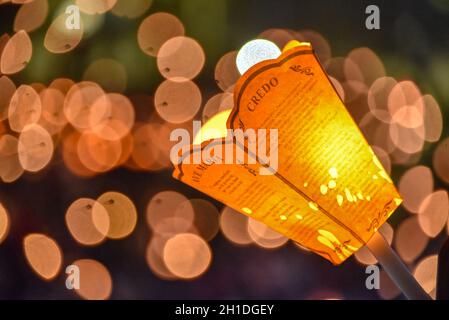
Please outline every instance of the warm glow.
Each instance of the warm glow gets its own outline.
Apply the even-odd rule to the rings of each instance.
[[[32,43],[30,38],[26,31],[21,30],[10,38],[3,49],[3,52],[1,52],[0,61],[0,72],[4,74],[14,74],[19,72],[25,68],[28,64],[31,59],[32,53],[33,52]]]
[[[93,222],[97,230],[101,231],[105,229],[105,221],[107,221],[103,212],[104,208],[106,210],[109,217],[109,228],[107,228],[107,234],[105,234],[108,238],[115,239],[121,239],[126,237],[132,233],[137,223],[137,212],[134,204],[126,195],[116,192],[106,192],[98,198],[93,207]]]
[[[429,241],[428,237],[422,230],[419,224],[418,217],[413,216],[408,218],[401,223],[397,229],[395,236],[395,247],[398,253],[403,260],[407,263],[412,263],[415,259],[419,257],[425,249]]]
[[[14,31],[18,31],[23,30],[29,32],[33,31],[41,26],[45,21],[47,17],[49,9],[48,0],[33,0],[33,1],[26,3],[20,7],[18,11],[14,20]]]
[[[279,129],[279,165],[275,175],[259,175],[262,164],[250,162],[243,164],[216,164],[203,152],[203,165],[206,169],[199,172],[197,164],[190,164],[186,161],[175,168],[174,176],[244,214],[249,215],[262,226],[274,229],[272,238],[260,233],[260,228],[249,227],[248,231],[253,241],[266,248],[280,246],[289,238],[338,265],[364,245],[384,223],[402,201],[382,163],[368,144],[340,99],[307,43],[301,43],[284,53],[276,60],[268,60],[260,63],[242,76],[235,88],[236,105],[229,116],[225,111],[213,117],[202,127],[201,132],[213,132],[206,134],[198,134],[195,143],[225,136],[226,128],[233,129]],[[224,140],[218,140],[218,147],[209,147],[215,152],[226,152]],[[194,148],[192,154],[184,159],[192,160],[198,150]],[[240,145],[233,145],[234,152],[238,151]],[[207,142],[201,147],[207,151]]]
[[[171,123],[178,124],[186,122],[192,119],[196,115],[200,108],[202,99],[201,92],[197,85],[193,82],[186,79],[179,82],[177,81],[167,80],[160,84],[155,93],[154,104],[157,112],[163,119]]]
[[[210,264],[211,263],[212,255],[210,248],[205,240],[194,234],[184,233],[186,234],[179,234],[169,239],[164,247],[163,254],[163,259],[168,269],[175,275],[184,279],[191,279],[197,277],[206,271]]]
[[[205,61],[205,54],[200,44],[194,39],[182,36],[172,38],[164,43],[158,51],[157,64],[159,71],[166,79],[183,82],[187,79],[191,80],[197,76],[203,68]]]
[[[194,140],[194,144],[199,145],[203,142],[208,140],[221,138],[226,137],[227,131],[226,122],[232,110],[226,110],[221,112],[220,112],[208,120],[201,128],[200,132],[195,136]]]
[[[276,59],[282,53],[277,45],[270,41],[262,39],[257,39],[248,42],[241,48],[237,55],[236,60],[237,67],[240,73],[243,74],[249,69],[256,64],[263,61],[271,59]]]
[[[82,40],[84,32],[83,23],[81,23],[79,29],[67,29],[65,24],[67,17],[65,14],[60,14],[52,23],[48,29],[45,36],[44,41],[44,47],[50,52],[55,54],[59,54],[66,53],[76,48]]]
[[[232,242],[239,245],[247,245],[253,242],[248,233],[248,217],[243,215],[229,207],[225,207],[221,213],[220,222],[220,227],[222,232],[227,239]]]
[[[162,191],[153,196],[147,206],[146,213],[146,217],[148,225],[155,233],[163,235],[173,235],[177,233],[187,232],[192,230],[195,217],[195,211],[190,201],[183,194],[173,191]]]

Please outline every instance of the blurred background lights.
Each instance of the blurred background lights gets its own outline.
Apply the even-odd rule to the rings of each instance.
[[[130,19],[134,19],[143,15],[151,6],[154,0],[117,0],[116,4],[113,7],[111,11],[116,16]]]
[[[186,233],[177,235],[169,239],[165,245],[163,251],[163,257],[166,267],[175,275],[184,279],[189,279],[197,277],[206,271],[211,262],[212,254],[207,242],[198,236],[193,234]]]
[[[387,300],[391,300],[397,297],[401,294],[401,292],[393,282],[388,275],[384,270],[381,270],[380,275],[380,281],[381,285],[378,291],[379,296],[383,299]]]
[[[435,171],[439,178],[443,180],[445,183],[449,183],[449,138],[445,138],[439,142],[433,154],[433,167]]]
[[[105,116],[98,120],[93,115],[92,131],[104,140],[119,140],[124,138],[131,130],[134,125],[135,119],[135,112],[132,103],[126,96],[116,93],[109,93],[102,97],[96,100],[92,106],[92,110],[99,110],[103,109],[105,103],[108,110]]]
[[[65,217],[66,223],[69,230],[74,239],[82,245],[91,246],[98,245],[102,243],[109,231],[109,216],[106,210],[102,205],[97,203],[95,200],[86,198],[81,198],[72,203],[67,210]]]
[[[212,117],[221,111],[230,110],[233,108],[234,104],[233,98],[234,98],[233,94],[225,92],[223,93],[217,94],[210,98],[206,103],[203,108],[202,117],[203,123],[205,123]]]
[[[0,139],[0,176],[4,183],[11,183],[15,181],[23,174],[24,170],[22,166],[19,161],[18,152],[18,139],[12,135],[4,134]]]
[[[32,53],[33,52],[32,43],[30,38],[26,31],[20,30],[9,39],[5,45],[2,51],[0,61],[0,72],[4,74],[14,74],[19,72],[25,68],[31,59]]]
[[[414,275],[417,280],[427,293],[434,297],[435,297],[436,293],[435,291],[436,285],[437,261],[438,258],[437,255],[431,255],[419,261],[414,271]]]
[[[64,102],[64,113],[67,119],[74,127],[80,131],[86,130],[97,124],[107,116],[109,111],[109,102],[106,98],[104,90],[96,83],[88,81],[83,81],[73,85],[67,93]],[[92,107],[95,103],[95,108]]]
[[[48,165],[53,155],[54,147],[52,139],[49,133],[39,125],[34,124],[26,127],[20,134],[18,144],[18,149],[19,161],[25,171],[36,172],[41,170]]]
[[[62,252],[57,243],[51,238],[42,234],[28,234],[23,241],[23,249],[28,263],[35,273],[45,280],[51,280],[57,276],[61,268],[62,262]]]
[[[11,130],[17,132],[21,132],[26,126],[34,124],[38,121],[41,115],[42,109],[42,105],[41,100],[37,92],[30,86],[26,85],[23,85],[19,87],[11,98],[8,113],[9,123]]]
[[[362,264],[367,265],[377,264],[377,260],[366,246],[364,246],[355,253],[354,255],[357,261]],[[379,231],[385,238],[390,245],[392,244],[394,235],[394,231],[390,224],[387,222],[382,225],[379,229]]]
[[[220,228],[224,236],[230,241],[238,245],[247,245],[253,242],[248,232],[248,216],[243,215],[229,207],[225,207],[222,211],[220,218]]]
[[[426,247],[429,240],[428,236],[424,233],[419,224],[418,217],[412,216],[401,222],[401,223],[397,229],[395,236],[395,247],[398,253],[403,260],[407,263],[412,263],[416,258],[420,256]]]
[[[0,120],[2,121],[8,118],[8,113],[9,105],[10,101],[16,90],[16,87],[14,83],[10,78],[6,76],[2,76],[1,78],[0,76]]]
[[[21,6],[16,15],[14,21],[14,31],[17,32],[21,30],[25,30],[27,32],[31,32],[41,27],[48,15],[49,7],[48,0],[34,0]]]
[[[194,144],[198,145],[205,141],[212,139],[216,139],[226,137],[227,131],[226,122],[232,110],[226,110],[218,113],[208,120],[201,128],[201,129],[194,138]]]
[[[178,279],[167,267],[163,259],[163,251],[167,238],[158,236],[154,236],[149,242],[146,249],[146,260],[149,267],[153,273],[161,279],[166,280],[173,280]]]
[[[183,123],[192,119],[200,109],[202,100],[201,92],[197,85],[193,82],[186,79],[180,82],[169,80],[164,81],[157,89],[155,93],[154,103],[157,111],[162,118],[171,123]]]
[[[174,37],[184,36],[185,32],[182,22],[175,16],[169,13],[159,12],[151,15],[144,19],[139,27],[137,35],[140,48],[145,54],[155,57],[160,56],[159,51],[163,44]],[[174,53],[177,48],[172,46],[170,47]]]
[[[172,228],[171,232],[185,232],[189,230],[193,224],[195,213],[194,209],[190,201],[183,195],[174,191],[162,191],[153,196],[148,205],[146,211],[146,217],[149,227],[155,232],[165,234],[166,231],[162,228],[166,220],[170,220]]]
[[[207,241],[211,240],[215,237],[219,230],[219,213],[216,207],[210,202],[206,200],[202,199],[192,199],[188,201],[193,208],[195,213],[195,217],[193,223],[197,234]]]
[[[66,28],[66,24],[67,16],[63,13],[58,16],[52,23],[48,29],[45,36],[44,43],[45,48],[50,52],[56,54],[61,54],[66,53],[72,50],[79,45],[83,37],[84,28],[82,21],[81,21],[79,30],[78,28],[70,29]]]
[[[263,39],[256,39],[249,42],[242,46],[237,55],[236,60],[237,67],[239,71],[242,75],[249,69],[254,65],[262,61],[271,59],[275,59],[281,55],[281,51],[277,45],[270,41]]]
[[[254,243],[263,248],[268,249],[273,249],[278,248],[282,246],[288,242],[288,238],[266,227],[259,222],[249,217],[248,229],[248,233],[251,238],[254,242]]]
[[[113,92],[121,92],[125,91],[127,84],[127,75],[125,67],[120,63],[113,59],[99,59],[92,62],[87,68],[84,73],[83,78],[86,81],[92,81],[97,83],[103,88],[108,91]]]
[[[107,231],[106,236],[112,239],[120,239],[126,237],[133,232],[137,222],[137,212],[134,204],[126,195],[116,192],[106,192],[99,197],[95,203],[92,210],[94,211],[93,216],[93,222],[98,231]],[[105,219],[103,211],[105,209],[109,217]],[[109,227],[105,229],[105,221],[109,220]]]
[[[205,56],[202,47],[198,42],[191,38],[181,36],[172,38],[164,43],[160,48],[158,52],[157,63],[160,73],[167,79],[174,81],[184,81],[187,79],[191,80],[197,76],[203,68],[205,61]]]
[[[310,43],[339,95],[384,167],[398,186],[404,201],[400,214],[379,229],[429,293],[435,296],[436,254],[449,233],[449,202],[447,192],[449,181],[449,140],[445,124],[449,99],[447,49],[440,45],[432,24],[423,24],[420,17],[426,12],[434,19],[445,19],[449,11],[440,1],[431,1],[417,12],[414,4],[406,16],[395,18],[393,33],[403,34],[405,30],[419,47],[410,48],[398,35],[382,41],[372,37],[355,47],[360,36],[356,28],[346,25],[347,34],[320,18],[322,10],[308,10],[299,18],[278,20],[279,28],[262,29],[255,20],[244,25],[248,32],[243,32],[239,23],[225,18],[234,10],[250,10],[244,2],[229,4],[225,1],[91,0],[69,0],[56,3],[48,0],[0,1],[0,150],[0,261],[9,261],[0,268],[7,275],[0,278],[0,295],[34,298],[44,292],[41,287],[29,285],[27,272],[33,272],[46,282],[58,276],[63,265],[63,254],[81,268],[81,288],[75,292],[82,299],[128,298],[133,294],[138,298],[167,298],[188,293],[195,297],[226,298],[363,298],[402,299],[400,292],[385,273],[381,270],[381,289],[367,293],[361,279],[341,287],[342,277],[349,274],[352,281],[362,265],[378,263],[365,247],[354,254],[357,264],[351,263],[337,276],[319,259],[301,259],[308,251],[262,224],[171,180],[170,148],[177,142],[170,141],[170,132],[183,128],[192,135],[196,144],[227,135],[226,122],[234,105],[234,88],[241,75],[258,62],[278,57],[290,41]],[[67,30],[65,8],[73,3],[81,8],[81,29]],[[21,270],[16,255],[17,241],[21,241],[26,262]],[[187,289],[180,285],[175,293],[169,289],[173,280],[192,280]],[[298,270],[310,277],[299,286],[291,278]],[[319,20],[318,30],[298,29],[298,20],[305,26]],[[48,296],[53,297],[62,282],[54,281]],[[192,120],[202,121],[201,131],[193,132]],[[221,290],[210,290],[212,279],[219,279]],[[325,287],[315,280],[329,273]],[[138,276],[143,281],[130,281],[129,274]],[[239,48],[250,36],[256,39]],[[60,297],[74,297],[68,290]],[[268,10],[262,2],[257,10]],[[242,272],[234,272],[236,263]],[[352,9],[344,8],[349,17]],[[122,263],[129,260],[131,267]]]
[[[42,109],[41,116],[38,122],[38,124],[48,131],[49,135],[54,135],[60,132],[64,128],[67,123],[67,120],[64,114],[63,110],[64,98],[64,94],[60,90],[50,87],[42,90],[39,95],[42,103]]]
[[[91,259],[81,259],[73,262],[72,265],[79,267],[80,277],[80,288],[75,290],[78,295],[84,299],[89,300],[103,300],[108,299],[112,292],[112,278],[107,268],[101,263],[95,260]]]
[[[80,135],[77,145],[77,151],[79,159],[84,166],[88,169],[95,172],[106,172],[115,167],[119,160],[121,155],[121,145],[120,141],[114,140],[104,140],[95,133],[87,130]]]
[[[117,0],[76,0],[75,2],[79,9],[85,13],[90,14],[102,14],[112,9],[115,4],[116,4]]]

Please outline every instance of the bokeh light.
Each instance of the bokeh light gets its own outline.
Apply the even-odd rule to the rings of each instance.
[[[354,255],[358,262],[365,265],[370,265],[377,264],[377,260],[366,246],[364,246],[355,253]],[[392,244],[394,236],[394,231],[390,224],[386,223],[379,228],[378,232],[380,232],[390,245]]]
[[[93,207],[92,219],[95,226],[98,231],[103,232],[107,230],[106,236],[111,239],[121,239],[126,237],[132,233],[137,223],[137,212],[134,203],[126,195],[116,192],[111,191],[103,194],[97,199]],[[106,219],[103,210],[106,210],[108,217]],[[109,224],[108,228],[104,228]]]
[[[163,12],[159,12],[151,15],[144,19],[139,28],[137,33],[138,39],[138,43],[142,51],[147,54],[155,57],[160,56],[159,51],[163,44],[174,37],[183,36],[185,32],[182,22],[172,14]]]
[[[146,251],[146,260],[149,267],[154,274],[160,278],[164,280],[173,280],[177,278],[172,272],[168,270],[163,259],[163,250],[167,240],[165,237],[155,236],[150,241],[147,246]]]
[[[380,286],[379,290],[377,290],[378,293],[381,298],[386,300],[390,300],[395,298],[401,294],[401,292],[394,282],[390,279],[389,275],[384,271],[386,270],[381,270],[380,273]]]
[[[85,13],[93,15],[94,14],[103,14],[113,8],[117,1],[118,0],[76,0],[76,4],[79,8],[79,9]]]
[[[110,106],[109,102],[103,89],[96,83],[88,81],[84,81],[73,85],[67,93],[64,104],[64,113],[68,121],[77,129],[81,131],[89,129],[98,124],[108,115]]]
[[[419,208],[419,214],[418,216],[420,225],[423,231],[430,237],[435,237],[442,231],[446,224],[448,218],[449,208],[449,202],[448,195],[446,190],[438,190],[428,195],[422,202]]]
[[[249,218],[248,223],[248,233],[252,240],[259,246],[268,249],[272,249],[280,247],[288,242],[288,238],[275,231],[268,227],[264,224],[252,218]]]
[[[241,245],[247,245],[252,243],[253,241],[249,235],[248,230],[248,216],[243,215],[229,207],[225,207],[222,212],[220,218],[220,227],[223,234],[228,240],[236,244]]]
[[[202,199],[192,199],[188,200],[193,208],[195,215],[193,223],[194,229],[204,240],[209,241],[215,237],[219,230],[219,213],[216,207],[210,202],[206,200]],[[180,205],[183,206],[183,204]]]
[[[202,47],[198,42],[191,38],[180,36],[178,37],[174,37],[165,42],[160,48],[157,55],[157,63],[160,73],[167,79],[174,81],[185,81],[186,79],[190,80],[196,77],[204,67],[205,57]]]
[[[147,206],[146,213],[146,219],[149,226],[156,233],[164,235],[173,235],[177,233],[185,232],[189,231],[193,224],[195,217],[195,211],[190,201],[183,194],[173,191],[162,191],[153,196]]]
[[[66,28],[66,22],[67,18],[65,14],[61,14],[54,20],[48,29],[45,36],[44,43],[45,48],[50,52],[56,54],[61,54],[66,53],[76,48],[82,40],[84,32],[84,29],[82,21],[80,21],[80,29],[76,28],[70,29]]]
[[[42,105],[41,100],[39,95],[31,86],[25,85],[21,85],[16,91],[11,98],[9,107],[8,112],[8,117],[9,123],[11,130],[17,132],[21,132],[26,126],[34,124],[38,121],[41,115],[42,109]]]
[[[35,273],[45,280],[51,280],[57,276],[61,268],[62,262],[62,252],[57,243],[51,238],[42,234],[28,234],[23,241],[23,247],[26,259]]]
[[[3,181],[7,183],[11,183],[15,181],[23,174],[24,170],[19,160],[18,151],[18,139],[11,135],[6,134],[1,136],[0,141],[0,176]]]
[[[425,249],[428,243],[429,239],[427,235],[423,232],[418,221],[418,217],[412,216],[401,222],[401,223],[397,229],[395,236],[395,247],[398,253],[403,260],[408,263],[412,263],[415,259],[419,257]]]
[[[194,117],[200,109],[202,99],[201,92],[197,85],[193,82],[188,80],[180,82],[170,81],[172,80],[166,80],[158,87],[155,93],[155,99],[154,103],[157,111],[162,118],[168,122],[177,124],[186,122]]]
[[[217,10],[208,10],[208,2],[136,0],[69,0],[56,3],[48,0],[0,0],[1,9],[14,15],[0,14],[4,27],[0,34],[0,179],[3,184],[0,194],[0,241],[8,262],[16,242],[22,240],[25,259],[33,271],[45,281],[55,279],[70,261],[63,261],[63,252],[81,270],[81,288],[75,292],[81,299],[109,299],[112,294],[112,277],[116,283],[117,298],[130,296],[131,289],[145,297],[162,295],[163,281],[189,280],[189,290],[180,285],[179,293],[163,292],[165,296],[179,296],[188,291],[194,297],[293,297],[320,298],[324,299],[352,297],[389,299],[402,298],[398,289],[382,269],[380,276],[381,289],[367,293],[362,282],[340,288],[341,278],[377,261],[365,246],[354,254],[357,261],[336,272],[303,255],[310,255],[309,251],[261,223],[173,181],[170,176],[173,165],[169,150],[177,141],[170,141],[171,131],[183,128],[193,136],[195,144],[226,135],[226,121],[234,105],[234,88],[242,74],[258,62],[276,57],[301,41],[310,42],[337,93],[360,128],[382,165],[395,181],[404,200],[402,212],[378,229],[428,292],[435,297],[436,279],[436,254],[449,233],[449,201],[446,189],[449,183],[449,140],[445,127],[449,65],[443,48],[434,45],[430,53],[427,26],[418,26],[420,37],[413,35],[415,27],[402,18],[395,22],[395,29],[409,27],[411,38],[421,47],[413,52],[398,39],[393,51],[387,50],[390,41],[384,41],[381,46],[350,47],[337,29],[320,20],[317,30],[276,27],[264,30],[256,23],[245,22],[246,32],[242,33],[240,24],[227,16],[236,4],[213,3]],[[66,6],[77,4],[81,10],[80,28],[71,30],[67,26]],[[303,287],[292,281],[291,267],[308,276]],[[13,282],[28,284],[26,272],[19,268]],[[64,281],[53,281],[50,297],[61,292]],[[128,278],[131,269],[145,284],[124,283]],[[432,8],[443,16],[449,12],[437,1],[431,1]],[[25,290],[11,290],[7,281],[0,281],[12,298]],[[224,283],[220,290],[210,290],[211,279]],[[42,294],[42,289],[32,284],[29,297]],[[192,120],[202,120],[201,132],[193,131]],[[261,280],[270,276],[283,290]],[[322,272],[329,272],[326,285],[319,281]],[[121,262],[130,260],[133,266],[126,266]],[[64,290],[62,297],[74,297]],[[155,276],[148,279],[142,270]]]
[[[240,74],[243,74],[254,65],[260,62],[265,60],[274,59],[281,55],[281,51],[278,46],[272,42],[267,40],[261,39],[257,39],[249,42],[244,45],[239,51],[236,58],[237,69],[239,70]]]
[[[99,262],[95,260],[89,259],[82,259],[74,261],[74,262],[71,264],[79,268],[80,280],[80,289],[75,289],[76,293],[84,299],[91,300],[103,300],[108,299],[112,292],[112,278],[108,270],[104,265]]]
[[[4,241],[8,234],[8,233],[10,226],[10,221],[8,213],[3,205],[0,202],[0,244]]]
[[[231,51],[222,56],[216,65],[215,70],[215,80],[220,89],[226,92],[232,93],[234,89],[235,84],[240,77],[240,75],[236,62],[238,51]]]
[[[98,84],[103,88],[108,91],[115,92],[121,92],[125,91],[127,84],[127,75],[125,67],[120,63],[113,59],[99,59],[94,61],[89,65],[85,71],[83,76],[83,80],[88,81],[94,82]]]
[[[31,40],[27,32],[23,30],[20,30],[10,38],[4,47],[1,54],[0,61],[0,72],[8,75],[17,73],[24,69],[30,61],[32,56],[33,49]]]
[[[420,206],[422,202],[433,190],[434,186],[434,182],[432,172],[429,167],[423,166],[417,166],[410,169],[404,173],[400,180],[399,185],[399,191],[404,200],[403,205],[409,212],[414,213],[418,213]]]
[[[108,213],[104,207],[93,199],[85,198],[80,198],[72,203],[66,212],[65,219],[67,226],[71,234],[76,241],[83,245],[92,246],[101,244],[105,240],[109,230],[109,217]]]
[[[435,171],[439,178],[443,180],[445,183],[449,183],[449,138],[446,138],[439,142],[437,147],[433,155],[433,167]]]
[[[17,32],[21,30],[25,30],[27,32],[31,32],[37,29],[43,25],[46,19],[48,14],[49,8],[48,0],[34,0],[21,6],[16,15],[15,18],[13,27],[15,32]]]
[[[211,118],[220,112],[227,110],[233,109],[234,103],[233,99],[234,95],[226,92],[224,93],[216,94],[207,101],[203,108],[202,117],[203,123],[207,122]]]
[[[207,242],[200,237],[193,234],[185,233],[183,234],[179,234],[169,239],[166,243],[163,250],[163,257],[166,267],[175,275],[184,279],[191,279],[199,276],[207,270],[211,262],[212,254]]]
[[[25,171],[36,172],[42,170],[51,161],[54,151],[54,147],[52,139],[49,133],[43,128],[37,124],[33,124],[26,127],[20,134],[18,144],[18,149],[19,161]]]
[[[437,273],[437,262],[438,258],[437,255],[431,255],[421,260],[417,265],[413,273],[415,277],[425,291],[433,297],[435,297],[435,293]]]

